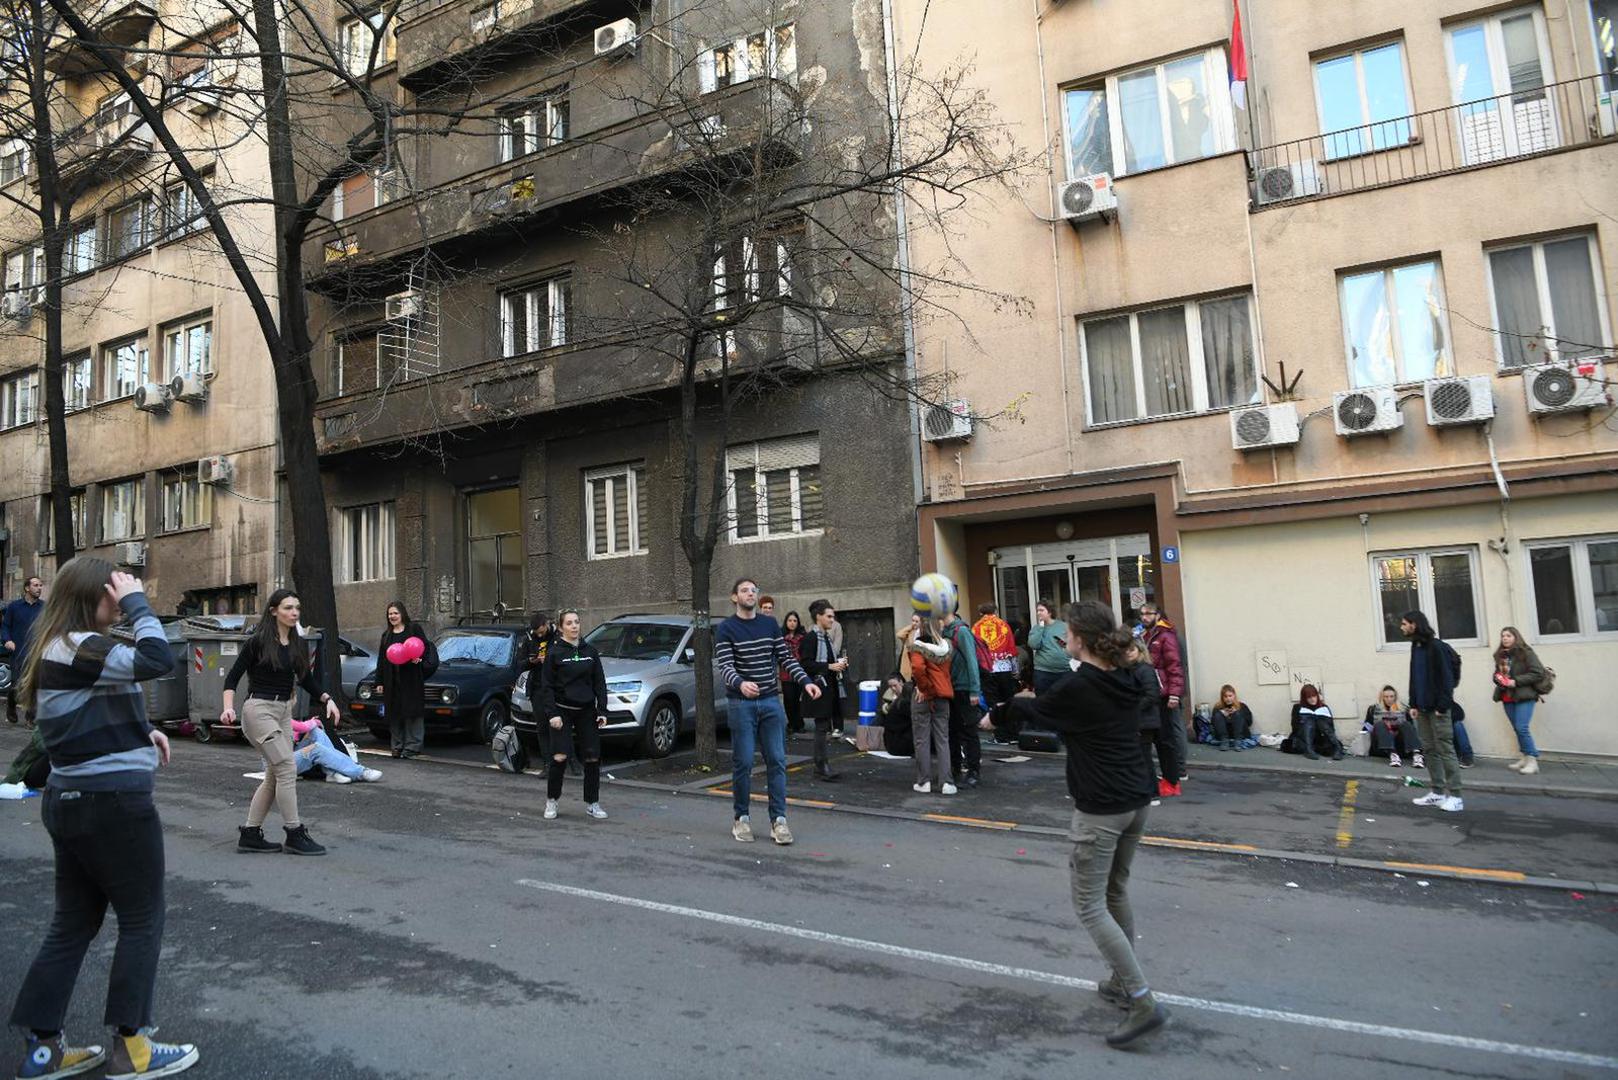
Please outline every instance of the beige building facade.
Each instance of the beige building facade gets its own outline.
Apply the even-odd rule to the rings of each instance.
[[[1395,629],[1403,610],[1426,610],[1465,660],[1460,698],[1479,754],[1514,753],[1516,740],[1490,693],[1491,651],[1501,626],[1517,626],[1558,674],[1557,690],[1535,715],[1534,735],[1546,751],[1618,755],[1618,716],[1603,674],[1618,658],[1618,423],[1613,408],[1618,240],[1618,60],[1612,45],[1618,9],[1603,0],[1483,5],[1445,0],[1319,6],[1258,0],[1241,6],[1250,69],[1242,108],[1230,86],[1230,4],[1017,3],[985,21],[965,6],[894,0],[897,48],[939,68],[966,53],[1013,136],[1048,165],[1002,198],[960,213],[953,236],[911,235],[910,260],[923,268],[953,252],[989,288],[1027,300],[1021,307],[955,297],[951,317],[917,323],[917,366],[950,373],[972,431],[941,417],[923,454],[922,563],[958,577],[968,603],[994,599],[1011,618],[1026,620],[1035,599],[1102,599],[1128,622],[1149,597],[1182,627],[1194,702],[1210,702],[1228,682],[1252,705],[1260,730],[1282,731],[1301,682],[1321,684],[1346,736],[1385,682],[1405,691],[1408,650]]]
[[[190,196],[115,82],[78,48],[53,49],[47,64],[58,88],[58,157],[71,182],[90,172],[88,187],[73,206],[62,288],[65,421],[81,551],[110,559],[143,576],[157,612],[252,612],[275,585],[278,442],[272,369],[253,313]],[[4,517],[4,594],[16,596],[29,575],[54,575],[44,377],[43,263],[38,217],[9,199],[0,204],[0,280],[6,303],[0,318],[0,509]],[[262,144],[243,136],[241,117],[253,115],[230,95],[247,88],[247,68],[225,74],[176,55],[142,59],[148,49],[183,54],[231,31],[222,11],[165,1],[158,6],[112,3],[92,13],[99,30],[129,51],[149,95],[168,104],[169,122],[220,200],[250,198],[268,189]],[[261,266],[265,290],[273,297],[273,267],[254,253],[272,251],[267,207],[237,206],[227,209],[239,246]],[[8,194],[28,203],[39,198],[37,165],[25,149],[4,178]],[[211,91],[210,74],[234,89]]]

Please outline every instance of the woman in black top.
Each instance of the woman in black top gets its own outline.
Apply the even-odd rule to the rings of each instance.
[[[601,748],[599,728],[606,725],[608,704],[605,675],[599,652],[591,645],[580,640],[580,618],[576,610],[564,610],[559,617],[561,635],[548,646],[537,703],[538,715],[549,717],[551,758],[548,768],[545,819],[556,819],[568,757],[573,755],[583,764],[586,811],[595,820],[608,817],[599,802]]]
[[[323,855],[326,849],[313,841],[299,817],[296,793],[296,770],[291,722],[297,684],[303,686],[312,704],[319,702],[334,731],[341,714],[336,703],[321,689],[299,630],[300,601],[289,589],[273,591],[255,632],[243,645],[225,680],[220,723],[228,726],[237,723],[237,712],[234,706],[236,688],[245,673],[248,680],[247,698],[241,711],[240,724],[244,737],[260,752],[265,764],[265,776],[250,802],[246,823],[240,830],[238,852],[274,852],[283,850],[283,845],[266,841],[261,826],[273,802],[284,819],[286,852],[304,855]]]
[[[424,683],[437,671],[438,659],[435,647],[420,625],[412,621],[402,601],[390,602],[386,610],[387,629],[381,637],[378,654],[377,679],[382,693],[385,717],[390,729],[392,757],[413,758],[421,752],[424,739]],[[388,648],[413,638],[419,638],[424,644],[423,655],[400,665],[388,660]]]
[[[1240,700],[1238,693],[1232,685],[1228,684],[1221,687],[1220,700],[1211,717],[1215,737],[1222,750],[1242,751],[1242,745],[1249,737],[1252,725],[1252,716],[1250,708]]]
[[[801,718],[814,723],[814,775],[819,781],[834,782],[840,777],[829,768],[828,742],[835,723],[840,681],[844,678],[849,664],[846,655],[840,655],[832,636],[836,620],[836,612],[828,600],[818,599],[809,606],[811,625],[797,645],[797,657],[813,683],[820,688],[819,698],[801,698],[799,706]]]
[[[1110,608],[1090,600],[1067,607],[1067,652],[1082,662],[1076,671],[1061,676],[1038,698],[1017,697],[1012,704],[1029,725],[1058,733],[1067,748],[1067,786],[1076,806],[1070,836],[1075,843],[1070,862],[1073,901],[1080,920],[1112,968],[1112,976],[1098,988],[1102,998],[1129,1010],[1122,1024],[1105,1039],[1113,1047],[1129,1046],[1167,1024],[1168,1011],[1153,998],[1134,952],[1134,919],[1127,892],[1131,861],[1142,838],[1154,792],[1154,776],[1140,745],[1141,698],[1156,689],[1143,686],[1126,667],[1131,636],[1116,625]]]

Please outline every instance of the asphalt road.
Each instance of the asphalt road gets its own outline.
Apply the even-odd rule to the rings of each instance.
[[[427,762],[389,763],[381,785],[301,784],[305,818],[332,853],[324,859],[236,855],[232,849],[257,760],[241,745],[180,743],[158,791],[169,840],[169,922],[159,995],[163,1036],[198,1042],[204,1061],[191,1075],[233,1078],[349,1077],[1065,1077],[1100,1068],[1117,1077],[1232,1077],[1286,1071],[1303,1077],[1576,1077],[1618,1074],[1618,903],[1556,892],[1386,875],[1238,857],[1143,850],[1133,881],[1143,961],[1157,991],[1179,996],[1175,1026],[1144,1053],[1110,1052],[1099,1041],[1115,1017],[1087,987],[1104,973],[1070,906],[1060,839],[795,809],[796,846],[734,843],[725,800],[608,785],[609,822],[585,819],[572,781],[559,821],[542,822],[537,780]],[[17,985],[51,906],[49,845],[32,801],[2,804],[0,986]],[[95,1033],[112,941],[110,930],[90,953],[72,1014],[73,1031]],[[16,730],[0,732],[0,755],[21,743]]]

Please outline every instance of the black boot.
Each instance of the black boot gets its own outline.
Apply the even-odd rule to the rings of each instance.
[[[253,827],[241,826],[239,830],[238,852],[247,853],[275,853],[283,850],[283,845],[267,841],[261,827]]]
[[[317,856],[326,854],[326,848],[313,841],[305,824],[297,827],[285,829],[286,838],[284,849],[287,853],[299,855]]]
[[[1106,1037],[1107,1044],[1115,1048],[1126,1048],[1165,1026],[1169,1020],[1169,1012],[1158,1003],[1149,991],[1141,996],[1130,1000],[1128,1013],[1119,1027]]]
[[[968,788],[975,788],[979,786],[980,780],[979,772],[975,769],[970,769],[964,774],[963,781],[964,786]]]
[[[828,782],[837,782],[840,776],[829,769],[829,763],[822,761],[815,764],[814,771],[816,778],[821,781]]]
[[[1300,734],[1302,742],[1303,756],[1311,760],[1318,760],[1319,756],[1314,747],[1315,725],[1315,720],[1302,720],[1300,724]]]

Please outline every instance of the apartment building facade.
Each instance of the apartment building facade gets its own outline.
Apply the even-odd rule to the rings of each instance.
[[[65,182],[83,191],[71,206],[62,284],[65,419],[78,550],[110,559],[143,576],[158,612],[253,612],[275,582],[277,432],[272,374],[257,324],[196,205],[113,77],[63,34],[44,61],[55,88],[56,159]],[[15,595],[28,575],[51,579],[55,567],[44,390],[44,260],[38,215],[7,198],[0,207],[0,512],[3,516],[5,593]],[[220,97],[203,56],[232,30],[222,10],[164,2],[92,5],[83,12],[100,34],[120,48],[155,100],[165,102],[171,128],[204,166],[210,184],[223,199],[250,198],[266,189],[263,153],[243,132],[242,111]],[[0,180],[14,198],[30,204],[39,198],[38,170],[24,129],[0,137]],[[261,208],[234,205],[227,211],[248,258],[270,250],[268,217]],[[273,295],[273,271],[262,261],[266,291]]]
[[[742,344],[704,339],[703,387],[694,421],[704,444],[698,468],[722,452],[724,518],[707,596],[696,597],[679,536],[685,464],[679,452],[681,362],[661,330],[803,289],[815,230],[800,217],[727,226],[720,202],[746,217],[745,185],[784,170],[756,162],[777,152],[810,163],[858,143],[877,154],[886,121],[882,26],[853,7],[777,1],[450,3],[404,5],[386,41],[344,23],[337,38],[359,41],[352,60],[380,59],[375,84],[409,110],[463,109],[456,131],[401,140],[387,167],[354,172],[307,246],[324,383],[317,430],[328,487],[343,626],[380,628],[386,603],[398,597],[429,625],[565,606],[580,608],[586,627],[621,612],[727,610],[732,579],[751,574],[783,612],[831,596],[878,677],[891,661],[891,632],[915,570],[913,444],[905,404],[874,392],[861,373],[815,358],[826,343],[807,332],[792,346],[805,363],[755,383],[720,428],[717,349],[741,366]],[[883,368],[902,359],[897,324],[865,328],[885,343],[867,351]],[[713,171],[744,160],[754,168],[716,182]],[[778,313],[771,332],[794,337]]]
[[[1302,682],[1321,686],[1346,735],[1384,682],[1405,689],[1408,651],[1396,628],[1402,611],[1423,608],[1465,661],[1460,699],[1478,752],[1504,755],[1516,746],[1490,695],[1491,651],[1502,626],[1516,626],[1558,673],[1557,690],[1534,717],[1535,740],[1550,751],[1618,755],[1618,720],[1603,676],[1618,656],[1618,430],[1613,410],[1614,281],[1618,281],[1618,66],[1610,1],[1487,4],[1456,0],[1318,5],[1256,0],[1240,4],[1249,79],[1233,88],[1230,4],[1027,0],[984,22],[960,7],[895,0],[898,47],[939,66],[964,52],[1024,146],[1049,147],[1048,169],[1018,194],[963,216],[951,246],[988,286],[1030,299],[1032,314],[961,300],[971,341],[945,323],[917,326],[917,363],[949,372],[975,428],[940,416],[923,459],[920,562],[958,576],[971,603],[992,598],[1024,621],[1035,599],[1099,599],[1129,622],[1149,598],[1182,627],[1196,703],[1234,684],[1265,730],[1281,730]],[[940,251],[940,237],[911,236],[918,261]]]

